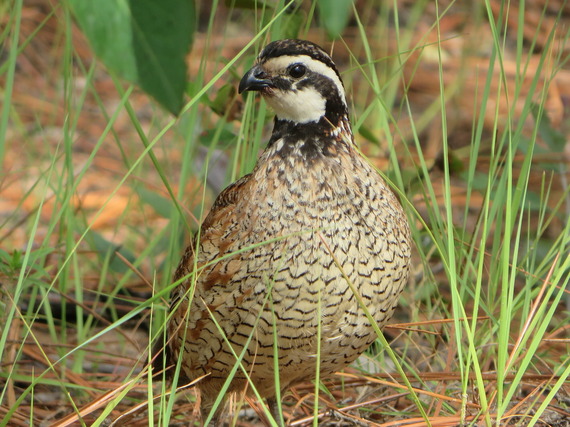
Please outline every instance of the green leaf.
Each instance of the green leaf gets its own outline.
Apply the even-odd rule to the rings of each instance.
[[[320,24],[325,28],[328,36],[332,39],[336,39],[341,35],[347,24],[352,13],[353,0],[318,0],[317,4],[319,15]]]
[[[141,185],[136,185],[135,190],[139,196],[140,200],[144,203],[149,205],[154,209],[156,213],[165,218],[171,218],[172,212],[173,214],[174,205],[171,200],[160,195],[155,192],[149,190]]]
[[[248,9],[255,10],[260,9],[264,7],[270,8],[274,8],[261,0],[225,0],[224,4],[226,7],[233,8]]]
[[[136,258],[133,253],[124,248],[109,241],[96,231],[90,230],[86,236],[86,240],[90,242],[92,248],[96,252],[103,258],[109,256],[109,267],[113,272],[124,273],[130,268],[115,254],[119,253],[131,263],[135,264]]]
[[[127,0],[100,0],[96,1],[84,0],[69,0],[78,23],[95,53],[108,68],[116,72],[122,77],[133,82],[137,82],[138,75],[136,67],[136,61],[133,49],[133,43],[132,32],[130,28],[130,9]]]
[[[225,127],[220,130],[218,129],[210,129],[203,132],[199,135],[199,143],[207,147],[210,147],[221,142],[223,146],[234,145],[237,140],[237,135],[231,131],[231,127]]]
[[[303,10],[297,10],[292,13],[288,13],[283,16],[283,23],[282,34],[283,38],[295,39],[299,37],[299,33],[304,22],[306,18]]]
[[[380,145],[380,141],[376,135],[368,128],[363,125],[358,129],[359,134],[367,140],[373,143],[378,146]]]
[[[211,109],[217,114],[221,116],[225,115],[227,109],[231,107],[231,105],[234,101],[237,96],[237,90],[234,84],[226,83],[228,84],[223,85],[217,93],[215,98],[209,103]]]
[[[195,9],[193,0],[162,0],[158,2],[154,0],[130,0],[134,48],[138,74],[138,82],[143,90],[151,95],[173,114],[179,113],[183,105],[183,95],[185,91],[187,75],[186,56],[189,52],[196,23]]]
[[[138,85],[174,115],[182,109],[187,77],[186,56],[189,51],[196,25],[194,0],[163,0],[159,2],[152,0],[70,0],[75,17],[97,55],[106,66],[123,78]]]
[[[543,111],[541,116],[539,118],[540,109],[538,104],[532,104],[532,113],[535,120],[539,120],[538,127],[538,133],[547,145],[551,152],[559,153],[563,153],[566,143],[566,139],[563,134],[552,127],[546,111]]]

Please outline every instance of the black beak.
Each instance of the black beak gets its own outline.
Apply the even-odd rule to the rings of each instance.
[[[258,91],[264,88],[272,86],[272,84],[268,76],[262,68],[257,65],[252,68],[244,75],[239,84],[238,91],[240,94],[245,91]]]

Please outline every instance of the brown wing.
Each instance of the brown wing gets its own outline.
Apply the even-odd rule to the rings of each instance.
[[[244,189],[249,181],[251,174],[247,174],[224,189],[217,197],[210,211],[201,226],[200,233],[195,235],[191,243],[186,249],[182,258],[173,277],[174,281],[178,281],[183,277],[189,275],[193,270],[193,261],[198,238],[202,238],[210,232],[212,227],[220,224],[224,218],[228,218],[231,214],[233,208],[239,197],[243,197]],[[171,302],[171,307],[175,303],[174,298]],[[174,295],[175,299],[179,296]]]
[[[206,236],[211,241],[213,229],[220,225],[221,220],[230,216],[235,204],[243,194],[243,190],[246,186],[250,178],[250,173],[224,189],[217,197],[209,213],[202,224],[200,233],[195,235],[185,251],[181,259],[173,277],[173,282],[181,281],[185,276],[189,276],[194,269],[194,256],[196,252],[196,246],[199,238]],[[173,364],[171,346],[164,347],[161,339],[155,345],[153,351],[153,371],[158,372],[162,370],[165,365],[167,367]],[[186,283],[185,279],[172,293],[170,304],[170,311],[175,310],[186,291]],[[173,338],[169,333],[169,341]]]

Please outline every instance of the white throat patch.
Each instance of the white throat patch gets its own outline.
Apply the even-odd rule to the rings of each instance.
[[[326,99],[315,89],[310,87],[306,87],[301,90],[282,92],[275,96],[265,96],[265,100],[274,111],[276,115],[279,119],[288,120],[300,123],[307,123],[313,121],[318,121],[321,117],[325,115],[326,107]]]

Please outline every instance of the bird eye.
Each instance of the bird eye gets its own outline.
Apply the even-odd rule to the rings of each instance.
[[[302,64],[294,64],[289,68],[288,72],[291,77],[295,78],[299,78],[303,76],[306,72],[306,67]]]

